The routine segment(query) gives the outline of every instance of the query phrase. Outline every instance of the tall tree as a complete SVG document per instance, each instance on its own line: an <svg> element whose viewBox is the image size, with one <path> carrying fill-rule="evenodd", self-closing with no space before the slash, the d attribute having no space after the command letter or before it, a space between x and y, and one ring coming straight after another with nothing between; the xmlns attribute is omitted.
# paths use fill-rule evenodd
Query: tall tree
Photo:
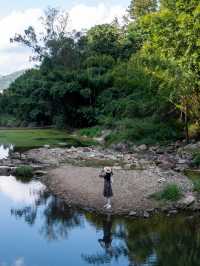
<svg viewBox="0 0 200 266"><path fill-rule="evenodd" d="M130 16L134 19L136 19L149 13L154 12L157 10L158 6L157 0L131 0L131 5L130 3L129 10Z"/></svg>

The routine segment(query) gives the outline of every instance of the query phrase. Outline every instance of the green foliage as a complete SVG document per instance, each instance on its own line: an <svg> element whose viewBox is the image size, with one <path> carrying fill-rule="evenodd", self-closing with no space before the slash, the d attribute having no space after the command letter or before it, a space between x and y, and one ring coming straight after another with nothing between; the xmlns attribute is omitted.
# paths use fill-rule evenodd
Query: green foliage
<svg viewBox="0 0 200 266"><path fill-rule="evenodd" d="M193 166L198 167L200 166L200 153L195 153L193 156L193 161L192 162Z"/></svg>
<svg viewBox="0 0 200 266"><path fill-rule="evenodd" d="M65 118L64 115L60 114L61 115L54 116L53 119L53 123L57 129L64 129L66 126Z"/></svg>
<svg viewBox="0 0 200 266"><path fill-rule="evenodd" d="M196 192L200 193L200 180L195 180L193 183L193 188L195 192L196 190Z"/></svg>
<svg viewBox="0 0 200 266"><path fill-rule="evenodd" d="M16 116L12 115L5 114L1 114L0 117L0 126L9 127L16 127L20 126L20 122L21 121L17 120Z"/></svg>
<svg viewBox="0 0 200 266"><path fill-rule="evenodd" d="M21 167L17 167L15 173L15 174L17 177L28 178L32 178L33 176L33 168L30 166L19 166Z"/></svg>
<svg viewBox="0 0 200 266"><path fill-rule="evenodd" d="M117 121L113 127L115 129L111 134L106 137L106 141L108 145L109 144L119 142L129 141L133 142L137 144L154 144L160 142L165 143L169 141L170 140L174 140L180 137L180 134L177 126L172 124L171 125L160 122L157 122L151 117L143 119L133 119L135 120L126 119Z"/></svg>
<svg viewBox="0 0 200 266"><path fill-rule="evenodd" d="M177 184L173 183L175 184L171 183L173 184L169 184L165 186L163 190L152 195L152 197L156 199L157 200L173 201L177 201L178 200L182 197L182 193L181 189L177 186Z"/></svg>
<svg viewBox="0 0 200 266"><path fill-rule="evenodd" d="M0 125L35 126L53 125L59 128L71 127L76 128L112 128L112 134L107 137L107 143L119 141L132 141L138 143L146 143L165 142L182 138L184 130L187 139L190 125L200 126L200 107L199 78L200 68L199 61L200 47L199 43L200 7L198 1L168 0L162 0L159 6L156 0L147 0L143 1L133 0L130 6L130 14L134 19L121 26L117 21L110 24L97 25L86 32L67 33L66 29L68 16L55 9L48 9L43 20L45 28L42 35L37 36L33 27L28 27L23 35L17 34L12 40L32 48L34 52L33 57L38 59L42 62L39 68L30 70L16 80L0 97ZM98 134L94 129L90 129L86 134Z"/></svg>
<svg viewBox="0 0 200 266"><path fill-rule="evenodd" d="M137 18L145 15L149 13L154 12L157 10L158 1L156 0L131 0L131 3L129 9L130 16L133 18Z"/></svg>

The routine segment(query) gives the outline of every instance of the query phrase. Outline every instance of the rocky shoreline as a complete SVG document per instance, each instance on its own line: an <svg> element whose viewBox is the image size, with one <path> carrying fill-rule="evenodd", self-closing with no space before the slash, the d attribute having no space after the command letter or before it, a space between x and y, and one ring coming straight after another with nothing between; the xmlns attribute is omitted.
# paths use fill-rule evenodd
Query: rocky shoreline
<svg viewBox="0 0 200 266"><path fill-rule="evenodd" d="M154 146L148 147L147 145L133 146L129 151L125 145L119 144L111 149L104 149L100 147L58 148L51 148L47 146L42 148L30 150L22 154L12 152L10 157L0 161L0 175L14 174L16 167L23 165L30 165L34 170L35 174L41 176L52 192L65 200L68 205L76 205L85 209L98 212L106 212L102 208L104 201L102 194L102 180L97 176L102 167L107 165L112 166L115 174L115 180L113 187L115 194L113 200L112 214L124 214L133 217L142 217L147 218L155 213L164 212L168 215L172 215L182 210L200 211L200 203L198 194L193 191L193 183L184 175L184 171L191 167L193 151L200 149L200 142L187 145L179 142L164 147L158 146ZM160 191L165 185L172 183L176 183L181 189L184 195L182 199L177 202L158 202L149 197L154 193Z"/></svg>

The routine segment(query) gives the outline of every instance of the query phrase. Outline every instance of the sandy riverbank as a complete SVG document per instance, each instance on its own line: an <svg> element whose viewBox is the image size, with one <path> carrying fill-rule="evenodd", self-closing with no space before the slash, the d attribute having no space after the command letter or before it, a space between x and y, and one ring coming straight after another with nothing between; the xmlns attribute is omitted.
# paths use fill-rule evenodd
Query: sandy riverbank
<svg viewBox="0 0 200 266"><path fill-rule="evenodd" d="M103 188L103 179L98 177L100 169L91 167L80 167L69 165L65 165L49 171L45 179L47 184L53 192L55 194L63 198L68 204L80 206L84 208L88 208L100 212L106 212L103 208L105 200L102 194ZM163 184L159 182L160 178L158 174L158 169L156 168L149 170L114 170L114 181L113 186L114 196L112 199L112 208L111 212L115 214L128 214L131 212L145 212L143 211L151 212L153 209L161 207L160 202L157 202L150 197L151 194L160 190L163 186ZM181 175L171 173L171 175L166 174L167 183L175 182L186 192L191 189L191 183L187 178Z"/></svg>

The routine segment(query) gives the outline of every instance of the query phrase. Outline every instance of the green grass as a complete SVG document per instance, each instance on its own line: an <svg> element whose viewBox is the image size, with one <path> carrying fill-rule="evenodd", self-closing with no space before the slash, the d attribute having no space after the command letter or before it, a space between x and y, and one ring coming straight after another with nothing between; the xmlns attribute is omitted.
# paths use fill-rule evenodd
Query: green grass
<svg viewBox="0 0 200 266"><path fill-rule="evenodd" d="M97 137L101 136L102 129L100 127L96 126L97 127L86 128L80 129L78 132L79 135L84 136L90 137L94 138L92 137Z"/></svg>
<svg viewBox="0 0 200 266"><path fill-rule="evenodd" d="M170 184L169 184L164 187L162 191L157 192L152 195L153 198L157 200L171 201L175 201L179 200L182 196L182 192L180 188L179 188L177 184L172 184L174 183Z"/></svg>
<svg viewBox="0 0 200 266"><path fill-rule="evenodd" d="M73 136L69 134L64 130L48 129L5 129L7 130L2 129L1 131L0 129L0 144L13 144L16 150L41 147L42 146L47 145L54 146L58 146L60 145L68 147L75 146L75 147L82 146L88 146L95 145L94 141L88 138L78 137Z"/></svg>

